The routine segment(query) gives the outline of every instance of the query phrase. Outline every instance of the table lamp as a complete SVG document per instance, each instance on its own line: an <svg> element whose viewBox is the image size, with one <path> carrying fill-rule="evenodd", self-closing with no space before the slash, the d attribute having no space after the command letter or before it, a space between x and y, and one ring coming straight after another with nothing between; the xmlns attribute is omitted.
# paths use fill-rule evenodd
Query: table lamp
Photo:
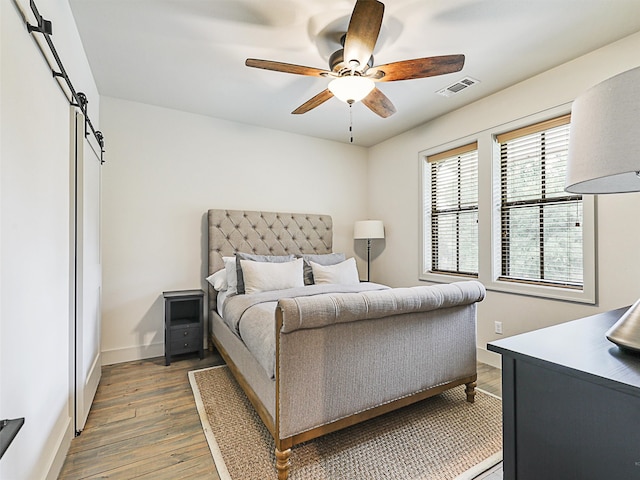
<svg viewBox="0 0 640 480"><path fill-rule="evenodd" d="M598 194L636 192L640 191L640 66L613 77L591 88L577 98L573 104L572 110L565 190L572 193L589 194ZM606 332L606 337L621 348L640 352L640 299Z"/></svg>
<svg viewBox="0 0 640 480"><path fill-rule="evenodd" d="M367 239L367 282L370 282L370 259L371 243L372 239L384 239L384 226L382 221L378 220L367 220L363 221L356 221L354 227L354 239Z"/></svg>

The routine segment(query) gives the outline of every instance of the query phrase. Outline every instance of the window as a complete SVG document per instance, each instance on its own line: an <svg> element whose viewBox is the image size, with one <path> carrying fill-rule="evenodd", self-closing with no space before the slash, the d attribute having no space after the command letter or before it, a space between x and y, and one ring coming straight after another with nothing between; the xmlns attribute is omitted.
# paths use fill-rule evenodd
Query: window
<svg viewBox="0 0 640 480"><path fill-rule="evenodd" d="M567 194L564 187L570 120L569 105L562 105L508 123L492 127L420 152L421 176L421 211L419 280L431 282L452 282L474 277L491 291L592 304L596 303L596 196Z"/></svg>
<svg viewBox="0 0 640 480"><path fill-rule="evenodd" d="M478 158L477 143L474 143L426 157L427 165L425 183L429 184L425 192L425 237L430 239L424 269L434 273L442 273L477 276L478 270Z"/></svg>
<svg viewBox="0 0 640 480"><path fill-rule="evenodd" d="M570 115L561 117L505 133L497 136L500 152L500 181L498 186L500 199L500 280L539 284L565 288L583 289L583 209L582 196L564 192L564 183L568 148Z"/></svg>

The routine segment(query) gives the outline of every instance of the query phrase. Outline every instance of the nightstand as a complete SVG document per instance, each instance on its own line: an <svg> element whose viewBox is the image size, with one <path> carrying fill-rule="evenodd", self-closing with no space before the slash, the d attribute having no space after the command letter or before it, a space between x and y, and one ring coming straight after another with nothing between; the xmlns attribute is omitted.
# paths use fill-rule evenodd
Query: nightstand
<svg viewBox="0 0 640 480"><path fill-rule="evenodd" d="M163 291L165 307L165 365L170 365L171 357L175 355L198 352L201 359L204 357L203 338L204 321L203 314L203 307L204 291L200 290Z"/></svg>

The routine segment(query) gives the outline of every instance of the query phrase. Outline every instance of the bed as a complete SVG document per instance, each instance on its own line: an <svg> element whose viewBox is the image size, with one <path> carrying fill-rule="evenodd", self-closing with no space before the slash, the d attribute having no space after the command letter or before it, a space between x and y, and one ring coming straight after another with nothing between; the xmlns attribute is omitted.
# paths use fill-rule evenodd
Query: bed
<svg viewBox="0 0 640 480"><path fill-rule="evenodd" d="M274 439L277 479L285 480L289 475L291 447L300 443L391 411L459 386L467 401L474 402L476 379L476 304L484 298L485 290L480 282L470 281L444 285L397 288L353 280L353 260L332 251L332 218L327 215L213 209L208 211L208 279L213 286L209 286L209 339L224 359ZM307 279L300 284L298 273ZM295 275L295 284L287 283ZM236 278L231 280L234 265ZM246 333L256 327L257 333ZM234 288L243 293L232 294Z"/></svg>

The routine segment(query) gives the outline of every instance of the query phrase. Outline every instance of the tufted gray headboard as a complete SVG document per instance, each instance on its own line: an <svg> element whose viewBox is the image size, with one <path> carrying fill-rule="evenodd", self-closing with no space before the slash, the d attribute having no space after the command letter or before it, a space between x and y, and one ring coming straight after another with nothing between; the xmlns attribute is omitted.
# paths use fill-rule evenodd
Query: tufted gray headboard
<svg viewBox="0 0 640 480"><path fill-rule="evenodd" d="M307 254L323 254L332 252L332 219L330 215L232 210L210 209L208 213L208 271L209 275L225 267L221 256L231 256L238 252L253 253L263 255ZM210 309L215 306L215 291L210 287Z"/></svg>

